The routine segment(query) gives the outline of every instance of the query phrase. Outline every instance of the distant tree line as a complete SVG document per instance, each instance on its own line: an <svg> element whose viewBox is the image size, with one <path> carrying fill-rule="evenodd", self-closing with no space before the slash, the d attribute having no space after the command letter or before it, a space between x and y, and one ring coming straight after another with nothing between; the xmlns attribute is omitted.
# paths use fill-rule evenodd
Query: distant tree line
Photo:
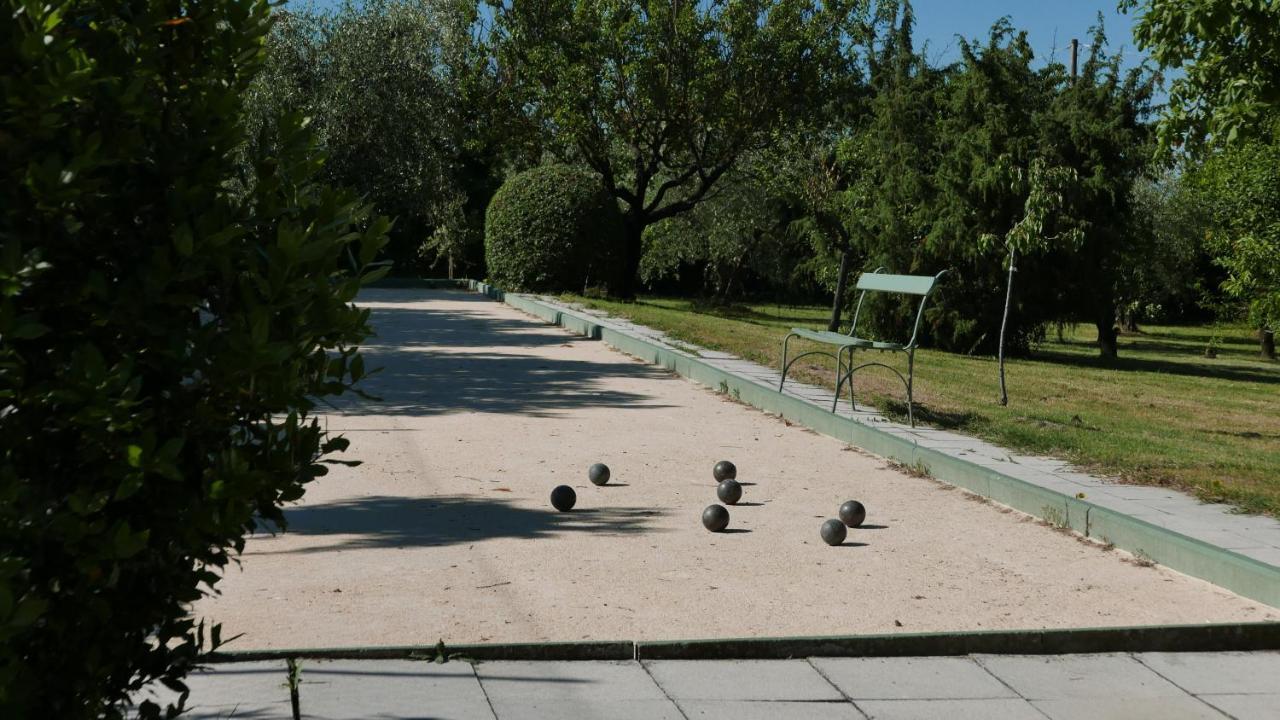
<svg viewBox="0 0 1280 720"><path fill-rule="evenodd" d="M691 295L722 304L753 296L795 302L832 301L831 328L846 322L853 276L878 266L900 274L952 270L926 316L927 338L937 347L968 353L994 353L1002 332L1010 353L1024 353L1053 328L1080 322L1094 327L1101 355L1115 356L1118 332L1139 330L1141 322L1247 318L1259 329L1263 353L1272 353L1276 305L1276 132L1264 106L1222 132L1166 108L1197 139L1175 149L1153 103L1162 78L1150 64L1124 69L1099 20L1074 76L1062 57L1036 57L1023 33L1001 18L984 38L960 38L958 58L946 65L931 64L913 38L914 14L910 2L749 0L721 3L648 3L596 0L515 1L374 0L326 12L281 8L269 42L271 62L250 93L251 115L265 117L286 108L309 116L329 157L323 172L331 182L356 189L396 221L386 253L399 274L488 276L483 237L487 204L503 181L538 164L559 163L587 168L619 205L623 221L611 257L609 294L631 299L639 292ZM899 330L913 320L908 305L879 299L868 318L882 331ZM269 151L274 140L264 131L245 152L245 160ZM1170 101L1182 102L1188 91L1175 83ZM572 279L556 289L582 291Z"/></svg>

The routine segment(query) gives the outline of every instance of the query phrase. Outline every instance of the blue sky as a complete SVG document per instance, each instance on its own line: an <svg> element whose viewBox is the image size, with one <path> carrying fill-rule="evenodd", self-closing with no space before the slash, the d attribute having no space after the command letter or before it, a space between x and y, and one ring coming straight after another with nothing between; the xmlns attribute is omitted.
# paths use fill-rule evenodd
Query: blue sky
<svg viewBox="0 0 1280 720"><path fill-rule="evenodd" d="M1116 0L1021 0L913 0L917 23L915 36L918 44L928 41L928 58L933 62L943 64L957 58L955 36L984 38L993 22L1004 16L1009 16L1013 27L1028 31L1028 39L1038 58L1045 61L1052 55L1056 42L1058 58L1065 63L1069 55L1070 40L1074 37L1081 41L1082 46L1089 42L1089 28L1095 23L1098 11L1102 11L1109 42L1109 50L1113 53L1124 52L1126 66L1138 63L1143 55L1135 46L1132 36L1133 16L1120 13L1116 10Z"/></svg>
<svg viewBox="0 0 1280 720"><path fill-rule="evenodd" d="M917 20L916 37L918 46L928 40L928 56L931 62L944 64L957 58L956 34L968 38L984 38L992 24L1001 17L1008 16L1015 28L1028 31L1029 40L1039 59L1046 60L1052 56L1056 45L1059 60L1067 61L1071 37L1079 38L1083 47L1089 40L1089 29L1102 11L1112 53L1124 51L1126 67L1135 64L1144 56L1135 47L1132 37L1133 17L1116 11L1117 0L913 0ZM322 7L333 7L341 0L310 0L310 4ZM307 0L286 0L286 3L307 4Z"/></svg>

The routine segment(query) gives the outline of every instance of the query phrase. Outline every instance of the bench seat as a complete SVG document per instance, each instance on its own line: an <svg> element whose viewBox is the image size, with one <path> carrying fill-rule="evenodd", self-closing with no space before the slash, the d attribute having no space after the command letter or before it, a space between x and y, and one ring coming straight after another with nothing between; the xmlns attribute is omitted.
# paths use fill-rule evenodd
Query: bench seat
<svg viewBox="0 0 1280 720"><path fill-rule="evenodd" d="M862 338L852 337L846 334L836 332L813 330L802 328L791 328L790 332L799 337L818 342L845 347L854 347L866 349L891 350L902 350L905 346L899 343L876 341Z"/></svg>

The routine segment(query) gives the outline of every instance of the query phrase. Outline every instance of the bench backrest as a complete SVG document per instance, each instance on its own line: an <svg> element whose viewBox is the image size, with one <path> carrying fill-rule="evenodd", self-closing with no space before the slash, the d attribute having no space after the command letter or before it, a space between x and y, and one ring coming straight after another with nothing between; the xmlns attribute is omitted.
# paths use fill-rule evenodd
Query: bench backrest
<svg viewBox="0 0 1280 720"><path fill-rule="evenodd" d="M856 289L866 291L878 291L917 295L929 295L938 278L931 276L898 275L873 272L862 274L857 281Z"/></svg>
<svg viewBox="0 0 1280 720"><path fill-rule="evenodd" d="M946 270L940 272L934 276L921 276L881 273L882 267L872 272L865 272L860 275L855 287L860 293L849 334L851 337L856 336L857 325L862 304L867 292L884 292L914 295L921 296L911 337L905 346L908 350L916 346L919 326L928 297Z"/></svg>

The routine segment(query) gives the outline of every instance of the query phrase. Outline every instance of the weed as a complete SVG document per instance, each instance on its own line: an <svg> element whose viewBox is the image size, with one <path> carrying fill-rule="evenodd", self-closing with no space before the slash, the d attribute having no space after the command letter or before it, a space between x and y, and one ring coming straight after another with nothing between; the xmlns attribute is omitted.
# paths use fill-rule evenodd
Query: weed
<svg viewBox="0 0 1280 720"><path fill-rule="evenodd" d="M287 676L286 685L289 691L293 720L301 720L300 703L300 694L299 689L302 682L301 662L296 658L291 657L287 659Z"/></svg>
<svg viewBox="0 0 1280 720"><path fill-rule="evenodd" d="M1059 530L1069 530L1069 524L1065 513L1062 509L1048 505L1044 505L1041 510L1041 516L1044 523L1053 528Z"/></svg>

